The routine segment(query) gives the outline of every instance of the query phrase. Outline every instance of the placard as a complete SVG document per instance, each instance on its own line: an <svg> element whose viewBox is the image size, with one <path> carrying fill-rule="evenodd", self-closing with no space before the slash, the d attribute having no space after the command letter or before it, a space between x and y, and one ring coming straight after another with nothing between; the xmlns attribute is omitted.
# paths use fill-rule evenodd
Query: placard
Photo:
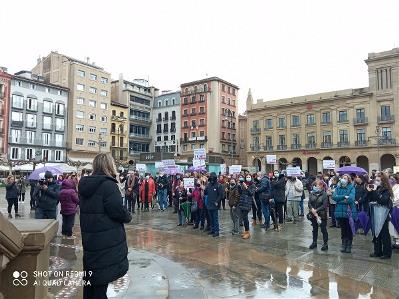
<svg viewBox="0 0 399 299"><path fill-rule="evenodd" d="M183 178L184 188L188 189L190 188L194 188L194 178Z"/></svg>
<svg viewBox="0 0 399 299"><path fill-rule="evenodd" d="M335 160L323 160L323 169L335 169L336 167Z"/></svg>
<svg viewBox="0 0 399 299"><path fill-rule="evenodd" d="M142 172L146 172L147 170L147 168L146 164L136 164L136 170L141 173Z"/></svg>
<svg viewBox="0 0 399 299"><path fill-rule="evenodd" d="M163 162L158 162L160 161L157 162L156 160L155 164L155 168L158 169L163 169L164 167L164 166Z"/></svg>
<svg viewBox="0 0 399 299"><path fill-rule="evenodd" d="M234 174L238 173L238 175L241 171L242 166L240 165L231 165L229 168L229 174Z"/></svg>
<svg viewBox="0 0 399 299"><path fill-rule="evenodd" d="M194 149L194 155L193 160L206 160L206 150L205 148L201 148L199 149Z"/></svg>
<svg viewBox="0 0 399 299"><path fill-rule="evenodd" d="M173 159L170 159L166 160L162 160L162 162L164 167L168 167L175 166L175 160Z"/></svg>
<svg viewBox="0 0 399 299"><path fill-rule="evenodd" d="M286 168L287 176L290 177L294 177L292 176L298 177L302 176L300 167L294 167L290 166Z"/></svg>
<svg viewBox="0 0 399 299"><path fill-rule="evenodd" d="M193 167L196 168L203 166L205 166L205 160L199 160L195 159L194 161L193 159Z"/></svg>
<svg viewBox="0 0 399 299"><path fill-rule="evenodd" d="M226 174L226 164L220 164L220 170L221 174Z"/></svg>
<svg viewBox="0 0 399 299"><path fill-rule="evenodd" d="M275 155L266 155L266 163L269 164L277 164L277 156Z"/></svg>

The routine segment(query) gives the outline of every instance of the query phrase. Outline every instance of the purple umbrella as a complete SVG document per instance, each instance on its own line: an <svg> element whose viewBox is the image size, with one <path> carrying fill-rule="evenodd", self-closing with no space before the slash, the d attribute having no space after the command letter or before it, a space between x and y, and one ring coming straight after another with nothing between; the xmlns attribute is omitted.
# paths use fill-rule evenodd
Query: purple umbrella
<svg viewBox="0 0 399 299"><path fill-rule="evenodd" d="M394 207L392 210L391 215L391 221L396 231L399 233L399 209L398 207Z"/></svg>
<svg viewBox="0 0 399 299"><path fill-rule="evenodd" d="M46 171L50 171L53 175L59 175L63 174L63 171L55 167L45 166L47 167L42 167L34 170L30 175L28 178L30 180L39 180L44 177L44 175Z"/></svg>
<svg viewBox="0 0 399 299"><path fill-rule="evenodd" d="M363 175L369 173L366 170L360 167L352 166L345 166L340 168L336 171L340 174L351 174L353 173L357 175Z"/></svg>
<svg viewBox="0 0 399 299"><path fill-rule="evenodd" d="M358 221L355 223L359 225L358 229L359 228L362 228L364 232L364 235L367 235L370 229L370 220L366 212L362 211L358 213Z"/></svg>

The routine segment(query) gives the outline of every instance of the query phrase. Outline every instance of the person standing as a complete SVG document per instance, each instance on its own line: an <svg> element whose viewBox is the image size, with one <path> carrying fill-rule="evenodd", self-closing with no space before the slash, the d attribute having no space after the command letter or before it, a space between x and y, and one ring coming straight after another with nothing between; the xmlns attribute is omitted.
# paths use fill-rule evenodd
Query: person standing
<svg viewBox="0 0 399 299"><path fill-rule="evenodd" d="M34 193L37 183L37 181L30 180L29 184L30 186L30 208L31 210L35 210L36 209L36 205L37 203L35 202Z"/></svg>
<svg viewBox="0 0 399 299"><path fill-rule="evenodd" d="M186 221L186 218L184 213L184 209L182 205L184 203L186 203L188 198L187 191L184 187L184 185L183 181L181 181L179 186L176 188L175 193L176 200L178 207L178 213L177 211L178 217L178 225L176 226L181 226L185 225Z"/></svg>
<svg viewBox="0 0 399 299"><path fill-rule="evenodd" d="M355 179L354 188L355 186L355 203L358 209L358 211L363 211L367 213L369 210L369 199L367 195L366 185L368 184L368 180L369 179L364 176L357 175Z"/></svg>
<svg viewBox="0 0 399 299"><path fill-rule="evenodd" d="M252 202L252 221L253 219L252 225L255 226L259 223L263 228L262 217L262 208L260 198L260 194L256 191L254 195L254 199ZM260 179L258 176L254 176L253 180L256 190L260 187L261 181L260 183ZM258 223L257 221L258 218Z"/></svg>
<svg viewBox="0 0 399 299"><path fill-rule="evenodd" d="M287 181L285 189L285 194L287 198L287 215L288 221L292 221L295 224L297 221L299 213L299 203L300 203L303 192L303 185L301 181L297 178L293 176Z"/></svg>
<svg viewBox="0 0 399 299"><path fill-rule="evenodd" d="M135 213L136 193L134 189L135 184L137 183L136 181L138 180L134 173L132 172L133 173L129 173L127 180L125 182L125 200L124 204L127 208L127 210L131 213Z"/></svg>
<svg viewBox="0 0 399 299"><path fill-rule="evenodd" d="M168 179L164 173L162 172L161 171L157 180L157 187L158 201L160 208L161 211L164 211L168 206L167 195L168 197Z"/></svg>
<svg viewBox="0 0 399 299"><path fill-rule="evenodd" d="M77 211L77 208L79 201L76 190L76 186L74 180L67 179L62 181L61 190L59 195L60 199L62 219L62 235L67 237L71 237L75 219L75 215Z"/></svg>
<svg viewBox="0 0 399 299"><path fill-rule="evenodd" d="M236 183L235 179L231 179L230 182L228 194L228 203L230 207L230 214L233 224L232 235L236 235L239 234L239 227L240 211L238 207L237 208L240 198L240 196L237 184Z"/></svg>
<svg viewBox="0 0 399 299"><path fill-rule="evenodd" d="M311 222L313 228L312 233L313 240L311 245L310 245L309 249L313 249L317 247L318 231L319 225L323 236L323 245L321 249L323 251L328 250L328 243L327 220L327 211L328 199L326 191L324 189L325 187L322 181L318 180L313 187L312 191L310 192L308 205L309 211L308 218Z"/></svg>
<svg viewBox="0 0 399 299"><path fill-rule="evenodd" d="M19 202L24 202L25 198L27 183L25 176L22 176L18 181L19 198Z"/></svg>
<svg viewBox="0 0 399 299"><path fill-rule="evenodd" d="M263 215L265 219L264 223L264 227L266 231L270 228L270 204L272 197L271 183L270 182L267 176L261 174L263 173L259 172L258 173L258 179L260 183L259 183L256 194L257 193L258 193Z"/></svg>
<svg viewBox="0 0 399 299"><path fill-rule="evenodd" d="M225 209L225 204L227 196L226 191L225 193L225 188L227 187L225 179L223 175L220 175L219 178L219 183L223 188L223 194L221 198L221 201L218 208L220 210L222 207L224 211Z"/></svg>
<svg viewBox="0 0 399 299"><path fill-rule="evenodd" d="M355 204L355 189L352 183L351 176L345 173L340 180L333 194L333 199L336 203L335 216L341 228L341 235L342 245L341 252L346 253L351 253L353 238L353 234L352 229L349 222L349 215L348 213L350 210L352 218L356 221L357 217L357 210Z"/></svg>
<svg viewBox="0 0 399 299"><path fill-rule="evenodd" d="M331 183L327 191L327 195L329 200L329 210L331 218L331 223L330 227L332 228L334 227L339 228L339 226L336 220L335 215L336 203L333 199L333 195L336 188L338 184L339 178L335 176L331 179Z"/></svg>
<svg viewBox="0 0 399 299"><path fill-rule="evenodd" d="M44 177L44 181L40 181L36 187L34 194L34 196L37 202L37 207L35 213L35 219L56 219L56 212L57 206L59 202L59 198L60 186L53 180L53 175L50 171L46 171Z"/></svg>
<svg viewBox="0 0 399 299"><path fill-rule="evenodd" d="M241 217L243 221L244 227L244 231L242 235L243 240L244 239L249 239L250 237L249 225L248 214L251 209L253 198L256 188L252 181L252 177L248 174L249 175L246 175L245 181L240 184L238 188L240 196L240 201L239 199L238 207L241 213Z"/></svg>
<svg viewBox="0 0 399 299"><path fill-rule="evenodd" d="M195 221L193 229L198 229L200 224L201 225L200 229L203 230L205 225L204 207L203 196L203 192L201 189L201 185L199 181L198 180L195 184L195 188L192 193L192 198L194 203L195 200L197 206L197 210L193 213L195 213Z"/></svg>
<svg viewBox="0 0 399 299"><path fill-rule="evenodd" d="M154 180L151 178L149 174L146 174L146 176L142 183L140 187L140 194L142 205L144 205L144 211L149 211L149 206L152 202L152 200L156 193Z"/></svg>
<svg viewBox="0 0 399 299"><path fill-rule="evenodd" d="M18 213L18 199L19 191L17 185L15 181L15 177L11 175L7 177L6 186L6 199L8 203L7 212L8 210L8 218L13 218L11 213L12 209L12 206L14 206L15 216L17 218L21 217Z"/></svg>
<svg viewBox="0 0 399 299"><path fill-rule="evenodd" d="M275 175L274 179L271 183L272 194L272 198L275 206L276 214L272 214L272 218L276 218L278 219L273 219L275 225L275 229L277 230L281 229L284 222L284 213L283 208L285 204L286 200L285 191L285 184L286 186L285 177L283 173L279 174L278 171Z"/></svg>
<svg viewBox="0 0 399 299"><path fill-rule="evenodd" d="M210 175L208 184L205 189L204 194L207 198L207 209L210 216L211 229L208 234L214 237L219 237L219 230L218 207L221 201L223 194L223 187L218 183L216 173L212 172Z"/></svg>
<svg viewBox="0 0 399 299"><path fill-rule="evenodd" d="M107 298L107 288L109 283L118 279L126 274L129 267L129 263L127 258L128 252L124 223L128 223L133 219L131 215L123 205L122 197L117 185L114 161L109 153L105 154L101 153L94 158L93 165L93 175L82 178L79 183L80 213L80 222L83 250L83 270L87 273L91 274L84 277L85 285L83 289L83 299L103 299ZM90 285L86 284L90 281Z"/></svg>

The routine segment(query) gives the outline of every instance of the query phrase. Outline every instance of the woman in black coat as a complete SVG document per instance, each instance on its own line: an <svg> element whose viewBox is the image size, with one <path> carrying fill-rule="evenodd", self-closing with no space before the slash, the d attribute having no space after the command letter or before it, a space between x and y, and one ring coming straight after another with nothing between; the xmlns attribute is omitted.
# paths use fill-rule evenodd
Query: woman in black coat
<svg viewBox="0 0 399 299"><path fill-rule="evenodd" d="M7 206L8 214L8 218L12 218L12 213L11 215L12 207L14 204L15 216L17 218L21 216L18 213L18 202L19 190L16 184L15 179L12 175L7 178L6 185L6 199L8 203L8 208Z"/></svg>
<svg viewBox="0 0 399 299"><path fill-rule="evenodd" d="M83 249L83 268L86 274L84 278L85 282L83 297L85 299L93 298L97 299L107 298L106 294L108 283L114 281L123 276L127 273L129 265L127 257L128 251L124 224L131 221L131 215L123 205L122 197L117 185L115 165L112 157L108 154L99 154L94 158L93 165L93 175L83 177L79 183L80 211L80 221Z"/></svg>
<svg viewBox="0 0 399 299"><path fill-rule="evenodd" d="M286 201L285 194L285 187L286 183L284 174L279 174L279 177L272 181L271 183L272 193L272 197L274 200L276 212L276 215L278 219L278 222L280 226L283 224L284 218L283 207ZM273 214L272 213L272 217L275 224L277 224L277 220Z"/></svg>

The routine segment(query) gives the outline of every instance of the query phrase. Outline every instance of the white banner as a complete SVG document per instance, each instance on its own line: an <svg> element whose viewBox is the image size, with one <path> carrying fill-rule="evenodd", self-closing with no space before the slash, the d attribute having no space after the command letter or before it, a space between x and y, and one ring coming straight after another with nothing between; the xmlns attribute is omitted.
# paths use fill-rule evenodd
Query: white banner
<svg viewBox="0 0 399 299"><path fill-rule="evenodd" d="M294 167L290 166L286 168L287 174L288 177L292 177L293 176L297 177L301 176L301 171L300 167Z"/></svg>
<svg viewBox="0 0 399 299"><path fill-rule="evenodd" d="M229 174L239 174L241 171L242 166L240 165L231 165L229 168Z"/></svg>
<svg viewBox="0 0 399 299"><path fill-rule="evenodd" d="M266 155L266 163L269 164L277 164L277 159L276 155Z"/></svg>
<svg viewBox="0 0 399 299"><path fill-rule="evenodd" d="M193 160L206 160L206 152L205 148L201 148L199 149L194 149L194 155Z"/></svg>
<svg viewBox="0 0 399 299"><path fill-rule="evenodd" d="M203 159L199 160L195 159L193 161L193 167L197 168L198 167L205 166L205 160L201 160Z"/></svg>
<svg viewBox="0 0 399 299"><path fill-rule="evenodd" d="M168 167L175 166L175 160L173 159L170 159L166 160L162 160L162 162L164 167Z"/></svg>
<svg viewBox="0 0 399 299"><path fill-rule="evenodd" d="M189 188L194 188L194 178L183 178L184 188L188 189Z"/></svg>
<svg viewBox="0 0 399 299"><path fill-rule="evenodd" d="M163 169L164 167L164 166L163 162L158 162L160 161L157 162L156 160L155 164L155 168L158 169Z"/></svg>
<svg viewBox="0 0 399 299"><path fill-rule="evenodd" d="M220 170L221 174L226 174L226 164L220 164Z"/></svg>
<svg viewBox="0 0 399 299"><path fill-rule="evenodd" d="M335 160L323 160L323 169L335 169L336 167Z"/></svg>
<svg viewBox="0 0 399 299"><path fill-rule="evenodd" d="M148 171L147 170L147 168L146 164L136 164L136 170L141 173L144 172Z"/></svg>

